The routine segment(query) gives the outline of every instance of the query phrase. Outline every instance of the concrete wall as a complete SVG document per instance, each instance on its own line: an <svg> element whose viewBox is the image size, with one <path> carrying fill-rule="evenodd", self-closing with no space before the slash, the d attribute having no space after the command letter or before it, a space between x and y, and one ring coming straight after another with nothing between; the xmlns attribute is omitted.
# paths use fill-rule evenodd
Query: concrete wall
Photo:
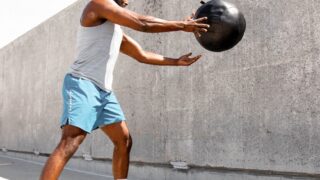
<svg viewBox="0 0 320 180"><path fill-rule="evenodd" d="M167 56L176 57L191 51L197 54L204 54L203 59L190 67L160 67L141 64L125 56L120 56L116 69L114 89L125 112L134 141L132 160L135 161L155 164L162 163L166 164L170 161L183 161L198 167L224 167L234 169L267 170L294 173L320 174L320 96L320 59L319 54L320 36L317 30L320 28L320 0L229 0L237 5L244 12L247 22L247 30L244 38L238 46L231 50L223 53L213 53L202 49L191 34L178 32L162 34L145 34L125 29L127 33L135 38L145 49L157 52ZM50 153L60 138L59 120L62 108L61 103L61 90L63 77L74 56L75 38L80 12L86 2L80 1L0 50L0 146L19 151L39 151L43 153ZM129 8L137 12L172 20L182 19L199 6L198 1L187 1L143 0L134 2ZM99 158L112 158L112 143L98 131L89 136L77 153L81 155L86 153Z"/></svg>

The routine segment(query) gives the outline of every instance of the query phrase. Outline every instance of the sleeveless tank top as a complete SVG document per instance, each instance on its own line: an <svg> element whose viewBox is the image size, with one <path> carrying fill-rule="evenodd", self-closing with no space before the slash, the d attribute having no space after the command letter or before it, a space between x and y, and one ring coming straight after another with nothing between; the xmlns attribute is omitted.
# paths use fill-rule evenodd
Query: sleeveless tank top
<svg viewBox="0 0 320 180"><path fill-rule="evenodd" d="M108 21L107 21L102 24L97 26L91 27L84 27L80 25L77 36L76 54L74 63L70 67L68 73L72 74L73 76L86 79L91 81L101 89L107 91L112 91L113 73L114 67L118 57L122 40L123 34L122 30L120 25L114 24Z"/></svg>

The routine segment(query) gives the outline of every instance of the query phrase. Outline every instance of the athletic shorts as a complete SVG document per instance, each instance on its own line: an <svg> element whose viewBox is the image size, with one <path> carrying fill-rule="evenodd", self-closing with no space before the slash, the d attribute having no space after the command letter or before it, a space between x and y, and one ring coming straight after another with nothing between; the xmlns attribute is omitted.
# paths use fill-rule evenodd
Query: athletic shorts
<svg viewBox="0 0 320 180"><path fill-rule="evenodd" d="M75 77L70 74L67 74L64 79L63 87L62 91L63 97L63 113L61 119L61 128L65 125L71 125L79 128L89 133L98 128L107 125L126 120L124 114L113 92L107 92L101 89L89 80L82 78Z"/></svg>

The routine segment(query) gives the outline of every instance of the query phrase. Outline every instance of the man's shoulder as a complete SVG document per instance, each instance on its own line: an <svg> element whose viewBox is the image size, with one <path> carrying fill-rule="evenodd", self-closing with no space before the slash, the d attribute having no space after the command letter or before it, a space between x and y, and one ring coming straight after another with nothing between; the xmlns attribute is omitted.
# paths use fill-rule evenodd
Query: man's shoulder
<svg viewBox="0 0 320 180"><path fill-rule="evenodd" d="M101 3L105 3L109 1L107 0L90 0L85 6L81 16L81 24L86 24L86 26L90 26L94 25L98 23L106 20L105 18L101 18L100 12L104 5Z"/></svg>

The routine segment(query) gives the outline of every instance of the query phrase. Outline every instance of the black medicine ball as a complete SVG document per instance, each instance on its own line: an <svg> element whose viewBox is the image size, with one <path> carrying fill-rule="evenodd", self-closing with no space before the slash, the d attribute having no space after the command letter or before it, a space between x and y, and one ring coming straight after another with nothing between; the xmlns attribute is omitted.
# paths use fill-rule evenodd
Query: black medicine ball
<svg viewBox="0 0 320 180"><path fill-rule="evenodd" d="M241 40L244 34L246 27L246 22L243 14L238 10L236 6L230 3L220 0L211 0L201 6L197 11L195 15L195 19L203 17L207 17L208 18L206 23L210 25L208 32L201 32L201 37L196 36L199 43L206 49L211 51L218 52L224 51L232 48Z"/></svg>

